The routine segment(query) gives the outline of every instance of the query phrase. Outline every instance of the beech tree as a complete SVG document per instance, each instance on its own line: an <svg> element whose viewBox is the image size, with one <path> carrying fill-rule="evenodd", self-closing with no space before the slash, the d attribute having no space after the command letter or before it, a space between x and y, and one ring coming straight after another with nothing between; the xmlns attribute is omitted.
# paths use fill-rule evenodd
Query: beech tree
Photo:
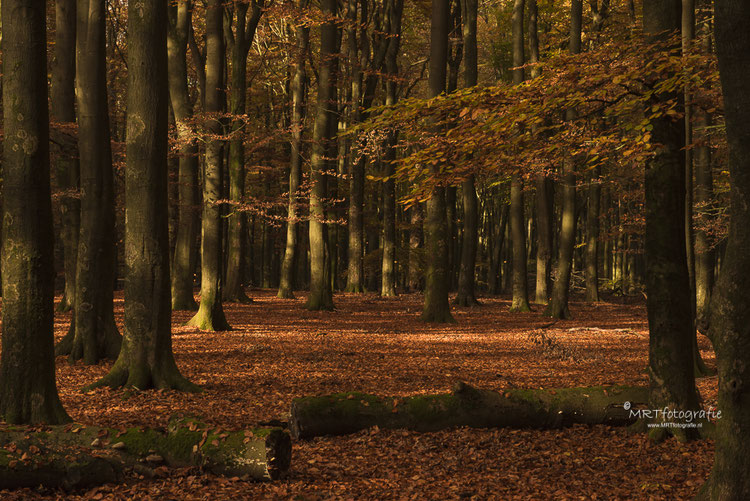
<svg viewBox="0 0 750 501"><path fill-rule="evenodd" d="M724 261L711 305L711 339L716 352L719 378L718 391L718 406L722 414L716 425L714 462L709 479L698 494L697 499L730 501L750 498L750 479L746 474L750 458L746 453L750 432L750 418L746 369L750 363L750 295L748 291L747 278L750 271L750 255L746 252L750 238L750 129L747 118L750 113L750 97L746 91L750 81L750 35L745 28L750 22L750 6L745 2L734 0L715 0L715 26L716 48L725 106L726 131L729 150L729 168L731 187L731 205L729 234Z"/></svg>
<svg viewBox="0 0 750 501"><path fill-rule="evenodd" d="M559 250L557 264L555 270L555 280L550 302L544 314L554 318L568 318L570 314L568 304L571 273L576 234L576 182L575 161L571 153L565 156L562 165L562 213L559 242ZM581 52L582 13L582 0L572 0L571 5L570 36L568 50L570 54L577 54ZM569 109L565 111L567 121L573 120L575 116L575 110Z"/></svg>
<svg viewBox="0 0 750 501"><path fill-rule="evenodd" d="M530 311L528 299L526 237L526 230L524 222L524 210L523 181L520 174L513 174L511 180L510 209L510 220L513 261L513 279L511 312L525 312ZM524 41L524 20L525 0L514 0L512 24L513 38L513 84L520 85L525 79L523 66L525 62Z"/></svg>
<svg viewBox="0 0 750 501"><path fill-rule="evenodd" d="M458 289L456 304L463 306L472 306L478 303L475 294L475 273L477 248L479 235L478 228L479 218L475 176L471 175L462 182L461 188L464 216L464 233L462 242ZM463 24L464 78L464 86L468 88L476 86L478 82L477 30L478 0L461 0Z"/></svg>
<svg viewBox="0 0 750 501"><path fill-rule="evenodd" d="M201 251L201 296L199 310L187 324L191 326L210 331L224 331L230 329L223 310L221 293L222 245L223 220L219 204L222 191L223 142L221 138L223 132L220 114L223 109L224 72L226 51L224 36L224 6L221 0L210 0L207 5L206 14L206 61L205 73L206 77L205 94L206 131L209 136L206 147L203 178L203 197Z"/></svg>
<svg viewBox="0 0 750 501"><path fill-rule="evenodd" d="M397 133L392 131L386 139L384 161L384 175L386 179L383 185L383 238L382 242L383 254L381 268L382 281L381 288L381 296L396 296L396 247L397 243L396 226L396 182L393 176L396 157L396 149ZM386 7L386 18L384 23L387 28L387 47L385 60L386 78L386 106L395 105L398 99L398 58L400 50L401 36L401 26L403 10L403 0L388 0Z"/></svg>
<svg viewBox="0 0 750 501"><path fill-rule="evenodd" d="M76 265L78 253L78 242L80 227L80 201L78 194L80 175L77 144L71 132L66 130L51 139L58 144L57 158L54 172L57 183L57 188L64 192L60 207L62 225L61 238L64 254L65 288L57 311L67 311L72 309L75 296ZM76 0L58 0L55 4L55 32L54 55L51 66L50 104L51 120L68 129L74 125L76 120L75 107L76 21Z"/></svg>
<svg viewBox="0 0 750 501"><path fill-rule="evenodd" d="M331 263L326 257L326 252L330 252L329 248L324 205L327 192L326 188L329 163L325 154L334 138L333 123L334 125L335 102L332 98L334 89L337 84L335 68L336 66L338 29L335 21L339 3L335 0L322 0L321 8L326 20L320 27L321 49L321 59L318 75L318 98L312 145L311 166L310 216L309 229L311 282L307 308L311 310L330 310L334 308L328 267Z"/></svg>
<svg viewBox="0 0 750 501"><path fill-rule="evenodd" d="M166 19L167 4L160 2L149 2L128 11L128 55L127 136L125 257L127 270L125 280L125 330L122 348L118 358L108 375L92 386L126 386L144 390L150 388L172 388L182 390L194 390L198 388L181 376L173 357L171 339L171 287L169 261L167 198L168 108Z"/></svg>
<svg viewBox="0 0 750 501"><path fill-rule="evenodd" d="M684 208L685 198L684 122L665 115L652 119L655 152L647 159L645 174L646 248L646 287L649 330L649 371L651 390L649 403L655 408L671 407L679 409L696 409L698 402L693 370L693 343L694 329L685 243ZM681 0L661 0L643 3L644 35L651 41L662 41L681 28ZM681 101L681 97L673 93L654 93L649 104L656 106L667 100ZM666 432L665 428L651 428L651 435L658 436ZM694 434L687 428L683 433L688 437Z"/></svg>
<svg viewBox="0 0 750 501"><path fill-rule="evenodd" d="M291 90L291 136L289 186L289 193L286 244L281 273L278 297L289 299L294 298L293 290L294 284L294 267L297 255L299 225L298 221L301 216L300 204L298 191L302 182L302 156L304 125L304 119L306 104L307 76L306 59L309 49L310 27L304 23L299 23L294 28L297 44L293 60L294 75L292 79ZM298 0L297 8L301 10L307 7L309 0Z"/></svg>
<svg viewBox="0 0 750 501"><path fill-rule="evenodd" d="M2 249L1 257L3 303L2 312L2 354L0 358L0 416L8 423L40 423L57 424L70 421L58 397L55 379L55 365L53 349L54 285L53 240L49 148L49 117L47 105L46 1L4 0L1 5L3 23L3 125L4 129L3 160Z"/></svg>
<svg viewBox="0 0 750 501"><path fill-rule="evenodd" d="M249 3L237 2L234 9L236 21L234 33L228 23L224 28L231 55L230 113L236 117L231 124L232 139L229 143L229 199L238 204L242 203L245 190L245 149L244 144L246 123L242 117L245 113L247 88L247 57L254 38L257 27L263 13L264 1L253 0L251 10ZM228 218L228 239L226 274L226 283L222 289L223 301L250 302L242 286L243 282L244 263L246 259L245 245L246 215L242 210L232 212Z"/></svg>
<svg viewBox="0 0 750 501"><path fill-rule="evenodd" d="M118 355L122 339L114 322L113 305L113 290L116 274L115 215L112 155L106 77L105 20L105 0L78 0L77 7L76 46L76 88L80 169L80 207L81 211L76 274L76 294L73 306L74 310L69 332L56 346L56 355L68 354L71 362L82 359L86 364L94 364L104 358L115 359Z"/></svg>
<svg viewBox="0 0 750 501"><path fill-rule="evenodd" d="M446 210L445 187L438 184L432 189L431 196L426 205L425 244L429 257L425 274L425 293L422 320L428 322L454 322L451 314L449 300L450 275L448 267L448 234ZM432 97L438 96L444 92L446 88L450 8L450 0L434 0L432 4L429 80L429 90ZM438 174L440 165L433 165L432 170Z"/></svg>
<svg viewBox="0 0 750 501"><path fill-rule="evenodd" d="M194 138L195 131L192 123L193 113L193 105L189 94L188 81L187 49L192 23L192 2L188 0L182 0L169 4L168 51L168 78L170 99L175 118L178 138L180 142L178 180L178 218L171 278L172 306L173 310L197 310L197 304L193 296L194 274L198 256L197 236L200 225L200 210L198 145Z"/></svg>

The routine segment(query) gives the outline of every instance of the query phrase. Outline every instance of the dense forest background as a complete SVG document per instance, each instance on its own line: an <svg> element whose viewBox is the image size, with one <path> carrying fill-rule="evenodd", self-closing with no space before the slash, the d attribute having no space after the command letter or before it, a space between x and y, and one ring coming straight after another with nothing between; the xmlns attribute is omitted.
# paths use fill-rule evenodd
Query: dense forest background
<svg viewBox="0 0 750 501"><path fill-rule="evenodd" d="M350 434L466 432L466 428L494 428L493 436L468 435L483 447L509 437L496 430L531 428L556 451L549 430L573 427L572 442L585 443L589 434L626 425L641 438L614 440L661 452L714 453L714 469L667 473L651 458L652 469L682 486L642 483L643 492L695 494L701 499L750 499L746 445L750 430L745 369L750 363L750 295L746 294L750 243L750 96L750 8L735 0L596 1L480 0L222 0L155 2L112 0L2 0L2 339L0 391L0 488L75 488L124 481L137 492L139 480L162 478L177 492L200 472L243 484L252 480L284 480L290 473L293 447L318 455L315 438ZM460 498L488 493L489 484L460 488L445 474L441 485ZM263 495L306 491L293 479ZM583 463L559 459L560 471ZM148 401L159 411L145 415Z"/></svg>

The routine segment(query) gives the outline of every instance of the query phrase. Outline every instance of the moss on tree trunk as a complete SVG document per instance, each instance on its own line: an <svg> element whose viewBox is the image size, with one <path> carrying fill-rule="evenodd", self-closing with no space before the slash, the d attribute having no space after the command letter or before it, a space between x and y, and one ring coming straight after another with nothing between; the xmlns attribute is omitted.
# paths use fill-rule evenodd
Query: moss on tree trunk
<svg viewBox="0 0 750 501"><path fill-rule="evenodd" d="M192 418L172 419L166 431L136 428L121 430L80 425L52 426L34 430L18 427L6 427L0 435L0 489L38 486L72 488L119 481L125 468L137 467L139 471L148 471L159 466L180 467L194 466L218 475L234 476L264 481L281 479L287 475L291 460L291 441L289 433L278 428L262 428L237 431L224 431Z"/></svg>
<svg viewBox="0 0 750 501"><path fill-rule="evenodd" d="M356 392L295 399L292 403L290 429L294 438L309 438L322 435L340 435L354 432L376 425L382 428L422 431L434 431L461 426L481 428L504 427L549 429L578 424L606 424L614 426L632 424L635 420L623 406L626 401L633 405L644 404L648 401L648 388L620 386L532 390L514 389L501 392L477 389L459 382L452 393L409 397L380 397Z"/></svg>

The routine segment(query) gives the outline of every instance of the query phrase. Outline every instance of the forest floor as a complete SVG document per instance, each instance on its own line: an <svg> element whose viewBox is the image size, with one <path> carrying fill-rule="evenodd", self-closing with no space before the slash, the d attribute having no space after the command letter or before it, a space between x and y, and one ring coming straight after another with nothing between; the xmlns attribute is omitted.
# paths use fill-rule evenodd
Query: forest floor
<svg viewBox="0 0 750 501"><path fill-rule="evenodd" d="M78 388L107 373L109 363L96 366L69 365L64 357L57 359L58 386L64 405L75 422L121 427L126 425L163 426L174 413L193 415L226 429L241 429L269 419L286 419L293 397L355 390L394 396L448 392L457 381L488 389L584 386L607 384L646 384L648 338L646 312L642 298L611 298L598 304L571 303L572 320L552 323L537 312L510 315L508 298L481 298L481 307L453 309L457 325L430 325L419 322L422 300L420 295L402 295L393 299L369 295L337 294L335 312L309 312L303 309L304 292L295 300L278 300L272 290L253 290L253 304L224 306L233 331L207 334L182 325L192 314L178 311L173 316L173 343L176 360L183 374L206 390L194 395L162 390L141 392L102 389L83 394ZM71 493L32 490L0 491L0 499L299 499L685 499L693 496L709 474L713 455L712 441L651 443L644 435L634 435L621 428L580 426L550 431L460 429L431 433L371 429L352 435L295 442L289 479L263 484L215 476L191 470L171 470L165 478L128 478L126 483ZM705 406L716 405L716 376L698 380ZM66 333L70 314L57 314L56 338ZM709 367L716 364L707 339L698 340ZM122 329L122 294L116 298L117 320ZM540 328L551 342L539 344Z"/></svg>

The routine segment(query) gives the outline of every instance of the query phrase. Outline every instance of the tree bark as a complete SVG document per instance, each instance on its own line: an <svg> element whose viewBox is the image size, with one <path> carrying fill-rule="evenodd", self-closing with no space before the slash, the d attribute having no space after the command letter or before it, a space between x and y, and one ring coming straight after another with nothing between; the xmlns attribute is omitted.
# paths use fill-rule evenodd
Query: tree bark
<svg viewBox="0 0 750 501"><path fill-rule="evenodd" d="M475 175L471 175L461 184L464 218L463 235L456 304L460 306L473 306L478 304L475 294L475 274L478 239L478 200L476 192ZM477 85L478 79L477 19L478 15L478 0L462 0L464 68L464 84L467 89Z"/></svg>
<svg viewBox="0 0 750 501"><path fill-rule="evenodd" d="M710 115L700 107L695 107L694 111L695 121L696 143L694 151L695 187L695 203L707 210L712 207L714 202L712 163L708 132L712 122ZM699 326L707 324L708 320L711 297L714 284L714 271L716 260L715 250L705 230L698 228L695 235L696 243L696 319ZM712 51L710 28L705 28L704 39L705 37L704 48L708 53Z"/></svg>
<svg viewBox="0 0 750 501"><path fill-rule="evenodd" d="M511 181L510 214L510 226L512 246L513 284L512 289L512 303L510 311L515 312L529 312L530 308L528 300L526 239L523 192L523 182L520 174L513 174ZM525 62L524 45L524 32L523 28L525 0L515 0L514 4L512 21L513 41L513 81L514 85L520 85L525 79L523 66Z"/></svg>
<svg viewBox="0 0 750 501"><path fill-rule="evenodd" d="M188 88L187 47L192 21L192 1L182 0L175 4L169 5L168 56L168 77L171 102L174 112L180 151L178 177L178 223L172 267L171 289L173 310L196 310L198 306L194 298L194 273L198 255L197 238L200 223L199 209L200 203L198 146L194 139L193 110Z"/></svg>
<svg viewBox="0 0 750 501"><path fill-rule="evenodd" d="M715 28L716 48L725 106L726 131L729 149L730 196L731 204L729 233L719 279L712 299L710 336L717 356L719 378L718 407L722 413L716 427L714 462L710 477L696 499L725 501L750 498L750 478L745 474L750 468L750 456L746 453L750 440L750 415L748 401L750 390L747 379L747 368L750 364L750 296L747 285L747 278L750 273L750 255L746 252L750 241L750 129L747 118L750 113L750 95L746 92L750 81L750 35L746 28L750 23L750 6L745 2L734 0L716 0L715 5Z"/></svg>
<svg viewBox="0 0 750 501"><path fill-rule="evenodd" d="M76 141L71 132L63 131L60 135L60 144L55 167L55 176L58 188L63 193L60 206L62 227L61 234L64 256L65 290L57 311L65 312L72 309L75 296L75 282L80 224L80 201L79 197L80 171ZM76 32L76 0L58 0L55 4L55 31L54 58L51 67L50 106L52 121L65 128L75 127L75 54Z"/></svg>
<svg viewBox="0 0 750 501"><path fill-rule="evenodd" d="M528 300L527 272L526 235L524 219L523 183L519 175L514 175L511 180L510 221L510 235L512 246L513 273L512 288L512 302L510 312L526 312L531 311Z"/></svg>
<svg viewBox="0 0 750 501"><path fill-rule="evenodd" d="M396 297L396 199L394 174L396 155L397 132L390 132L386 140L386 152L384 158L384 175L386 179L383 186L383 252L381 270L382 281L381 286L381 296L388 297ZM398 96L398 58L401 40L401 27L403 7L403 0L389 0L386 16L385 24L388 28L388 42L385 61L386 73L386 106L395 106Z"/></svg>
<svg viewBox="0 0 750 501"><path fill-rule="evenodd" d="M244 117L246 109L247 79L247 59L255 34L257 26L263 14L264 0L253 0L249 20L247 16L250 3L237 3L235 7L236 19L236 32L231 36L231 27L227 26L228 38L231 42L231 62L230 111L234 118L231 125L232 139L229 144L229 190L230 200L237 205L241 204L244 197L245 185L245 161L244 132L246 125ZM223 300L244 303L252 302L243 289L244 268L246 257L244 246L246 227L246 214L241 209L232 211L227 219L228 229L228 241L226 275L226 283L222 289Z"/></svg>
<svg viewBox="0 0 750 501"><path fill-rule="evenodd" d="M693 337L695 332L692 318L692 304L685 247L685 196L684 121L665 116L652 119L653 144L658 145L655 152L646 164L645 185L646 229L645 235L647 304L650 336L649 343L650 404L655 408L670 407L680 409L695 409L699 405L693 370ZM680 28L680 0L662 0L644 3L644 34L649 40L659 41ZM681 100L681 96L674 93L655 95L647 106L657 105L663 100ZM651 429L651 436L658 439L668 430L660 427ZM694 436L694 430L685 429L685 437Z"/></svg>
<svg viewBox="0 0 750 501"><path fill-rule="evenodd" d="M53 347L54 299L53 224L51 200L49 150L49 126L46 61L46 1L3 0L2 4L3 34L3 125L4 131L3 166L2 243L1 253L2 281L2 352L0 359L0 417L8 423L61 423L69 420L58 396L55 379L55 365Z"/></svg>
<svg viewBox="0 0 750 501"><path fill-rule="evenodd" d="M410 397L381 397L356 392L324 396L296 398L292 403L290 427L293 438L309 439L317 436L350 434L373 426L388 429L404 429L427 432L462 426L477 428L509 427L513 428L556 429L576 424L620 426L631 424L636 420L624 404L629 401L632 406L647 404L649 390L644 387L602 386L589 388L531 389L511 389L501 392L473 388L459 381L451 394L426 395Z"/></svg>
<svg viewBox="0 0 750 501"><path fill-rule="evenodd" d="M597 302L600 300L599 295L599 247L600 213L601 186L600 169L596 167L590 180L588 195L586 226L585 272L586 301L591 302Z"/></svg>
<svg viewBox="0 0 750 501"><path fill-rule="evenodd" d="M136 472L149 476L154 474L153 468L165 465L173 468L197 467L216 475L244 477L261 481L276 480L286 478L291 460L291 440L288 433L278 428L259 428L236 431L222 431L193 418L172 419L166 431L152 429L132 428L121 431L114 429L80 425L52 426L39 433L23 428L4 429L0 445L16 444L15 449L0 468L0 489L43 486L53 488L79 488L122 480L124 467L132 467ZM22 461L24 453L31 458ZM29 452L32 447L41 452ZM9 466L10 461L15 461L14 466Z"/></svg>
<svg viewBox="0 0 750 501"><path fill-rule="evenodd" d="M326 255L328 247L328 237L326 229L326 212L324 206L327 197L326 180L329 163L326 159L326 153L333 138L333 127L336 102L331 99L336 83L336 66L338 30L335 20L339 3L335 0L322 0L321 9L327 20L320 28L321 44L321 59L318 76L318 98L311 159L311 178L309 235L310 245L310 265L311 275L310 292L306 307L310 310L332 310L334 307Z"/></svg>
<svg viewBox="0 0 750 501"><path fill-rule="evenodd" d="M695 321L696 278L695 273L695 240L693 224L693 212L694 208L693 197L693 112L691 92L690 86L685 86L684 91L684 129L686 149L684 153L685 163L685 197L684 218L686 254L693 309L693 317ZM684 56L688 55L695 36L695 0L681 0L682 5L681 14L681 29L682 51ZM698 352L695 357L700 357Z"/></svg>
<svg viewBox="0 0 750 501"><path fill-rule="evenodd" d="M307 76L306 59L309 49L310 28L306 25L300 24L295 27L297 43L296 52L294 60L294 76L292 82L292 94L291 129L292 135L290 157L289 192L289 203L288 207L286 243L279 288L277 295L280 298L290 299L294 298L294 268L298 243L299 220L301 216L298 199L299 195L298 191L302 182L302 144L306 99ZM297 7L301 10L307 6L309 0L299 0Z"/></svg>
<svg viewBox="0 0 750 501"><path fill-rule="evenodd" d="M574 159L568 154L562 163L562 217L559 242L559 251L551 300L544 314L553 318L570 318L568 303L576 233L576 177ZM579 54L581 50L582 0L572 0L571 7L571 17L569 47L569 54ZM566 113L566 120L572 120L575 115L575 110L569 109Z"/></svg>
<svg viewBox="0 0 750 501"><path fill-rule="evenodd" d="M126 386L144 390L149 388L193 390L198 388L181 376L173 357L171 339L171 295L169 262L167 196L168 117L167 54L166 35L167 7L164 3L152 2L131 10L128 17L128 37L127 154L125 195L126 202L125 252L127 268L125 283L124 339L119 356L109 373L92 387L109 386L113 387Z"/></svg>
<svg viewBox="0 0 750 501"><path fill-rule="evenodd" d="M221 298L222 237L222 220L220 207L218 202L222 197L222 166L223 162L222 141L215 136L222 136L222 124L219 115L222 109L224 83L225 49L223 26L224 8L222 0L210 0L207 5L206 14L206 90L205 97L206 131L214 137L207 140L203 179L203 203L201 249L201 297L199 310L187 325L210 331L231 330L224 313Z"/></svg>
<svg viewBox="0 0 750 501"><path fill-rule="evenodd" d="M119 352L122 339L115 324L113 310L113 285L115 281L116 267L114 193L106 78L105 25L105 0L77 0L76 49L77 54L76 75L76 87L81 187L81 215L76 274L76 293L73 316L68 334L56 345L56 355L68 354L71 362L81 359L87 364L95 364L102 358L115 359Z"/></svg>
<svg viewBox="0 0 750 501"><path fill-rule="evenodd" d="M427 202L426 227L426 249L429 257L425 273L425 283L424 306L421 318L426 322L454 322L450 309L449 299L450 275L448 259L448 236L445 190L435 178L436 185L432 190L431 197ZM443 93L446 88L446 72L447 68L450 7L450 0L433 0L432 5L429 86L431 98ZM439 166L433 166L433 176L439 176Z"/></svg>
<svg viewBox="0 0 750 501"><path fill-rule="evenodd" d="M423 232L424 224L424 210L421 203L417 202L409 209L410 226L409 235L409 249L408 286L410 291L417 291L422 289L422 279L424 275L423 270L423 250L422 248L424 236Z"/></svg>

